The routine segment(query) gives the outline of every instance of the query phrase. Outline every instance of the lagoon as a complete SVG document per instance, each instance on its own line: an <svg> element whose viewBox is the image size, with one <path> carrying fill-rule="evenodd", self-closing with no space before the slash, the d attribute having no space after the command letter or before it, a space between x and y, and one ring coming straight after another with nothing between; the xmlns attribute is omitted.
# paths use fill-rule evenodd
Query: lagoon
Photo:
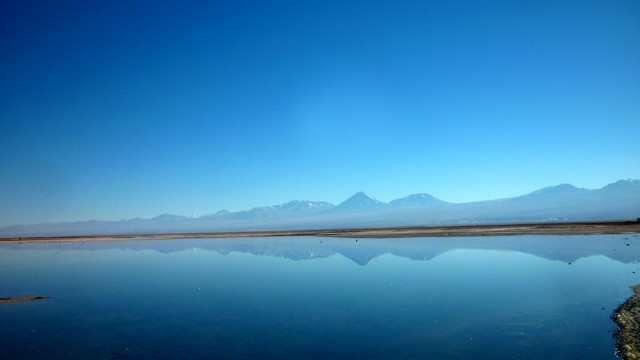
<svg viewBox="0 0 640 360"><path fill-rule="evenodd" d="M383 239L307 237L242 238L0 244L0 297L38 295L51 297L41 301L0 305L0 358L312 358L583 359L615 359L611 312L632 293L628 286L640 283L640 239L637 234L561 236L541 235L519 236Z"/></svg>

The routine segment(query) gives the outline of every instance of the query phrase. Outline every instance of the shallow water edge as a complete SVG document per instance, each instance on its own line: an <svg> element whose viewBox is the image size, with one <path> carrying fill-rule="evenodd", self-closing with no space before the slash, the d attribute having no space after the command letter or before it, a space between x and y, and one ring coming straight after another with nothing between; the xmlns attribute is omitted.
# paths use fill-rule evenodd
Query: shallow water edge
<svg viewBox="0 0 640 360"><path fill-rule="evenodd" d="M487 225L441 226L386 228L337 229L295 230L251 231L192 233L136 234L116 234L94 235L22 237L14 237L0 238L0 243L58 241L100 241L123 240L152 240L194 238L221 238L254 237L307 236L383 238L423 237L494 236L529 235L582 235L605 234L627 234L640 233L640 222L599 222L512 224Z"/></svg>

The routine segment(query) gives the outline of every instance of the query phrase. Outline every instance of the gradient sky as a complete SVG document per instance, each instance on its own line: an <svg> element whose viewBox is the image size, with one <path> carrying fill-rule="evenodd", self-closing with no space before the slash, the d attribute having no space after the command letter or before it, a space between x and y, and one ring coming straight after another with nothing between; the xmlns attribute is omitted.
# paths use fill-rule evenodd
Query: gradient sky
<svg viewBox="0 0 640 360"><path fill-rule="evenodd" d="M361 189L384 202L422 191L447 201L462 202L514 196L561 183L596 189L619 179L640 178L640 1L349 1L195 1L191 2L133 1L3 1L0 6L0 225L97 219L111 220L171 213L184 215L213 213L224 207L240 210L298 199L340 202Z"/></svg>

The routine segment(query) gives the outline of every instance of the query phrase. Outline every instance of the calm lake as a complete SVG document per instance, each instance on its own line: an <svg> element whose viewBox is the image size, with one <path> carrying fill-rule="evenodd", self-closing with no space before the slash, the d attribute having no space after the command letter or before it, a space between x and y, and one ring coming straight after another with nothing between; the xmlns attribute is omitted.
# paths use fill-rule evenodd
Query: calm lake
<svg viewBox="0 0 640 360"><path fill-rule="evenodd" d="M611 312L633 293L628 286L640 283L640 236L631 235L467 237L463 238L349 239L310 237L212 239L11 244L0 245L0 297L39 295L52 297L41 301L0 305L0 358L99 358L116 359L139 358L326 358L505 359L615 359Z"/></svg>

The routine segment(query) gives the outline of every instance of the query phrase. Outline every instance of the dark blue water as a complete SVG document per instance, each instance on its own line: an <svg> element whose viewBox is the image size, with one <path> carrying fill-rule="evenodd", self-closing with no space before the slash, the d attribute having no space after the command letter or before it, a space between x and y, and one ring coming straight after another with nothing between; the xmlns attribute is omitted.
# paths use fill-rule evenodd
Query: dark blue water
<svg viewBox="0 0 640 360"><path fill-rule="evenodd" d="M34 295L51 296L49 300L0 305L0 358L292 358L569 359L615 359L610 313L632 293L627 286L640 283L640 238L636 235L596 236L525 236L503 237L394 239L272 238L241 239L204 239L79 243L20 244L0 245L0 297Z"/></svg>

